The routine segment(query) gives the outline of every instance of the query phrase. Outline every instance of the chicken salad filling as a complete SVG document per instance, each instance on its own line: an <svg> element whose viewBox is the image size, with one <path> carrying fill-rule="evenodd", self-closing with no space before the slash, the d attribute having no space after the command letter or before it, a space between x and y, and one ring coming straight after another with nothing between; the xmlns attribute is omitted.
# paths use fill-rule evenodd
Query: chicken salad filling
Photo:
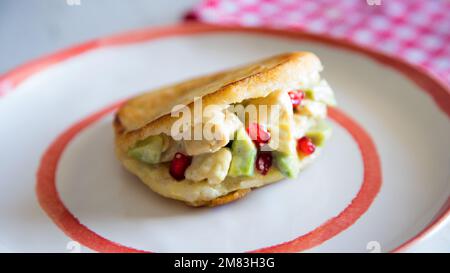
<svg viewBox="0 0 450 273"><path fill-rule="evenodd" d="M321 80L309 88L290 90L275 90L265 97L250 99L224 109L220 109L207 119L202 121L201 127L210 126L215 138L211 139L180 139L164 134L150 136L138 142L128 150L128 156L147 164L168 164L171 176L176 180L181 181L185 179L195 182L205 181L211 185L219 184L228 177L253 176L255 172L265 175L270 168L276 168L286 177L296 177L300 169L300 164L322 147L331 134L331 129L325 120L327 115L327 106L334 106L336 103L333 92L325 80ZM257 111L240 112L235 109L254 107Z"/></svg>

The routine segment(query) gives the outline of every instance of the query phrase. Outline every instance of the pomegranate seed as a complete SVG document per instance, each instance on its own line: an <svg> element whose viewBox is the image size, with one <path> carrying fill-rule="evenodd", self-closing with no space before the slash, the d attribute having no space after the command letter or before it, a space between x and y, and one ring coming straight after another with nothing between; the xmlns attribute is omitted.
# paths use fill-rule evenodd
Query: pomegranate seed
<svg viewBox="0 0 450 273"><path fill-rule="evenodd" d="M247 129L247 133L248 133L250 137L254 142L257 147L260 147L269 142L271 137L269 132L262 126L257 123L250 123Z"/></svg>
<svg viewBox="0 0 450 273"><path fill-rule="evenodd" d="M293 107L295 107L301 104L302 100L303 100L305 95L303 91L301 90L291 90L293 91L289 91L288 93L290 97Z"/></svg>
<svg viewBox="0 0 450 273"><path fill-rule="evenodd" d="M262 175L266 175L272 165L272 156L271 152L259 152L256 159L255 166L256 164L256 168Z"/></svg>
<svg viewBox="0 0 450 273"><path fill-rule="evenodd" d="M313 153L314 153L316 147L315 146L310 138L306 137L301 137L303 138L298 139L297 144L297 151L305 155L309 155Z"/></svg>
<svg viewBox="0 0 450 273"><path fill-rule="evenodd" d="M185 155L181 153L176 153L174 157L171 162L170 169L170 173L173 178L179 181L184 179L185 177L185 170L189 167L190 163L191 165L192 157Z"/></svg>

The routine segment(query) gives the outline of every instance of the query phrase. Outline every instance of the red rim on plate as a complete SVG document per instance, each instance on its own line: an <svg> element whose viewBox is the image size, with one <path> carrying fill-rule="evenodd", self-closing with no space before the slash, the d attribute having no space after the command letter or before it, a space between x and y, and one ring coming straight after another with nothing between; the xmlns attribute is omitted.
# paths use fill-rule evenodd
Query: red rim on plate
<svg viewBox="0 0 450 273"><path fill-rule="evenodd" d="M333 108L329 108L329 117L347 131L356 143L363 162L363 180L357 194L345 208L338 214L325 221L317 227L288 241L250 251L251 252L300 252L322 244L352 226L369 208L375 199L381 187L382 182L381 165L376 147L370 135L356 122L340 110ZM54 140L43 155L37 173L36 192L40 206L58 227L68 236L87 247L98 252L147 252L147 250L135 249L110 240L97 233L81 223L75 215L71 213L59 196L56 183L56 174L61 157L67 146L78 134L97 121L118 109L122 102L119 102L92 114L71 126Z"/></svg>
<svg viewBox="0 0 450 273"><path fill-rule="evenodd" d="M91 50L110 46L130 44L166 37L188 35L212 32L242 32L275 36L300 40L308 40L356 52L367 56L381 63L396 69L413 81L432 97L440 109L450 117L450 89L446 84L436 77L424 70L408 63L403 60L383 53L359 46L348 41L337 39L329 36L319 35L304 32L256 28L231 27L207 25L198 23L190 23L164 27L139 30L94 40L50 55L30 62L0 76L0 98L6 94L12 91L22 82L31 76L53 65ZM450 216L450 197L431 223L415 236L393 250L393 252L401 252L433 231Z"/></svg>

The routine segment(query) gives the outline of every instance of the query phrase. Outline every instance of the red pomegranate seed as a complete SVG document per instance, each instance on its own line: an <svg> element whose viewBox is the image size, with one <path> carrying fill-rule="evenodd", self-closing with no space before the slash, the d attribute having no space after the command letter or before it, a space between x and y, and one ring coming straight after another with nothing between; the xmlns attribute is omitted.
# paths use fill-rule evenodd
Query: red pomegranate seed
<svg viewBox="0 0 450 273"><path fill-rule="evenodd" d="M302 100L303 100L305 95L303 91L301 90L291 90L293 91L289 91L288 93L290 97L291 101L293 105L293 107L295 107L301 104Z"/></svg>
<svg viewBox="0 0 450 273"><path fill-rule="evenodd" d="M255 166L256 164L256 168L262 175L266 175L272 165L272 156L271 152L259 152L256 159Z"/></svg>
<svg viewBox="0 0 450 273"><path fill-rule="evenodd" d="M247 129L247 133L248 133L250 137L254 142L257 147L260 147L269 142L271 137L269 132L262 126L256 123L250 123Z"/></svg>
<svg viewBox="0 0 450 273"><path fill-rule="evenodd" d="M311 139L305 136L297 140L297 151L305 155L309 155L313 153L314 153L315 149L316 148Z"/></svg>
<svg viewBox="0 0 450 273"><path fill-rule="evenodd" d="M176 153L174 157L171 162L170 169L170 173L173 178L179 181L184 179L185 177L185 170L189 167L190 163L191 165L192 157L185 155L181 153Z"/></svg>

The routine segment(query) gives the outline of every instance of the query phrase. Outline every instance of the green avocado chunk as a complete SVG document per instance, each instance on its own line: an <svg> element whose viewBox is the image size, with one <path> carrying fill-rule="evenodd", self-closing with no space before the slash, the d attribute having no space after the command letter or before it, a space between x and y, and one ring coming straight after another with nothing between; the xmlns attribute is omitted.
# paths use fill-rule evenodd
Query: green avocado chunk
<svg viewBox="0 0 450 273"><path fill-rule="evenodd" d="M298 156L296 153L292 153L288 154L277 151L273 151L275 162L275 163L280 172L286 177L291 178L295 178L298 174L300 170L300 168Z"/></svg>
<svg viewBox="0 0 450 273"><path fill-rule="evenodd" d="M306 133L306 136L310 138L315 145L320 147L324 145L325 141L329 138L332 132L331 126L325 121L321 120L317 123L317 124Z"/></svg>
<svg viewBox="0 0 450 273"><path fill-rule="evenodd" d="M232 158L228 174L233 177L242 176L252 176L254 172L254 167L257 151L257 150L251 138L249 137L244 128L240 128L236 133L233 141L231 146Z"/></svg>
<svg viewBox="0 0 450 273"><path fill-rule="evenodd" d="M143 140L137 142L135 146L128 151L128 155L133 158L141 161L146 163L153 164L159 163L162 151L163 145L163 137L159 135L150 136Z"/></svg>
<svg viewBox="0 0 450 273"><path fill-rule="evenodd" d="M305 93L305 98L308 99L315 100L314 93L315 92L311 89L308 89L304 91Z"/></svg>

